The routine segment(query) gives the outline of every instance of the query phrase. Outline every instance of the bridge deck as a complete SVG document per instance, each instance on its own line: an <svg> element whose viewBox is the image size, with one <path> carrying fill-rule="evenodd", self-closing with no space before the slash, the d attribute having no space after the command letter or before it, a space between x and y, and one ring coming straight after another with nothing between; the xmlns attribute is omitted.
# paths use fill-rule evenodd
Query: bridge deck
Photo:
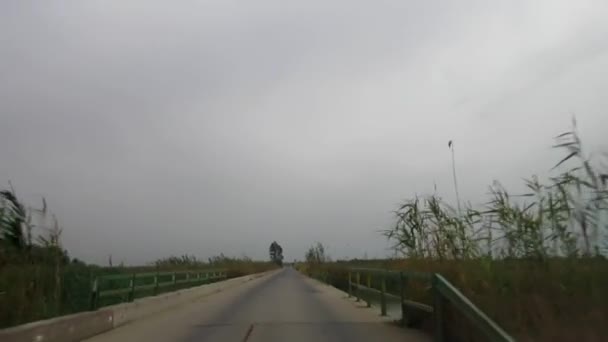
<svg viewBox="0 0 608 342"><path fill-rule="evenodd" d="M88 340L90 342L137 341L159 342L180 341L186 342L203 341L288 341L292 342L303 341L410 341L414 342L431 341L428 337L420 332L399 328L388 323L389 319L380 317L377 308L370 309L364 308L364 304L347 300L342 292L301 275L293 269L287 268L273 274L201 299L188 305L173 309L124 326Z"/></svg>

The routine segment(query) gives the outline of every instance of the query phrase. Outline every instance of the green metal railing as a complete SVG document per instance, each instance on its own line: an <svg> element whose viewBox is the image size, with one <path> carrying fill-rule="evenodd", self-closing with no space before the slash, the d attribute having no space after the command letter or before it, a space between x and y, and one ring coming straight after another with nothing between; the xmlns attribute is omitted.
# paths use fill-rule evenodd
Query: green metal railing
<svg viewBox="0 0 608 342"><path fill-rule="evenodd" d="M153 295L183 287L190 287L222 280L227 278L227 274L225 270L185 270L187 271L167 272L157 272L105 275L97 277L92 281L90 299L90 306L93 311L100 306L100 299L116 297L122 302L129 302L134 300L138 294L145 293Z"/></svg>
<svg viewBox="0 0 608 342"><path fill-rule="evenodd" d="M468 319L470 323L490 341L505 342L516 341L478 308L445 278L438 274L403 271L392 271L379 269L359 268L350 268L348 275L348 290L349 296L354 297L360 302L363 293L379 295L381 315L385 316L387 312L387 298L397 299L401 304L401 321L405 323L408 310L415 309L423 311L433 315L435 324L434 331L434 341L441 342L450 340L446 333L445 303L449 303L461 314ZM408 285L410 280L420 281L430 283L433 297L433 306L413 301L407 299ZM399 294L387 293L387 284L388 280L397 281ZM373 278L380 289L374 287ZM369 298L366 305L371 306ZM365 281L362 285L362 275Z"/></svg>

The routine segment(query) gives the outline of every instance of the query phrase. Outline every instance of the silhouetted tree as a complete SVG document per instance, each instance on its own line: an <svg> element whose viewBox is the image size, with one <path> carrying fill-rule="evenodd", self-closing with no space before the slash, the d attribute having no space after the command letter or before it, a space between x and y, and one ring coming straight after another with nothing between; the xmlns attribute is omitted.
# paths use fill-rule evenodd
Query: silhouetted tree
<svg viewBox="0 0 608 342"><path fill-rule="evenodd" d="M270 260L280 266L282 266L283 260L283 250L281 246L275 241L273 241L269 248L269 250Z"/></svg>

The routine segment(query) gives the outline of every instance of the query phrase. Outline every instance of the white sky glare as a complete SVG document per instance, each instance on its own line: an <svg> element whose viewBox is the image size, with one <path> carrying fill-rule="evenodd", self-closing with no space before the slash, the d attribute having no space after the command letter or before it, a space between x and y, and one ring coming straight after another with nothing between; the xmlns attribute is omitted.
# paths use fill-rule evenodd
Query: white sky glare
<svg viewBox="0 0 608 342"><path fill-rule="evenodd" d="M461 197L475 204L483 204L487 187L495 178L516 189L523 177L546 173L560 156L550 149L553 136L568 129L574 113L589 152L606 151L608 120L608 1L507 1L309 1L294 3L283 1L38 1L8 0L0 3L0 184L13 183L20 197L34 205L44 196L64 227L64 244L72 256L103 264L112 253L114 260L136 265L171 255L192 254L204 258L220 253L265 259L273 239L282 244L287 260L302 259L307 248L315 241L326 243L333 258L389 255L388 244L378 231L391 226L393 209L402 199L433 191L434 183L445 199L454 201L448 140L455 140Z"/></svg>

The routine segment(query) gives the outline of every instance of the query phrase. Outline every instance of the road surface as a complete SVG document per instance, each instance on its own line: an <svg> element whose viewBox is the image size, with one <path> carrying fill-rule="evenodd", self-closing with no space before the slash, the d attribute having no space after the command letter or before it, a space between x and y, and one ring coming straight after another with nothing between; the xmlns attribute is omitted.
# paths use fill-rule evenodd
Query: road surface
<svg viewBox="0 0 608 342"><path fill-rule="evenodd" d="M184 306L166 311L126 325L87 340L93 342L141 341L154 342L235 341L239 342L284 341L294 342L303 341L398 341L425 342L430 340L427 336L419 332L400 328L388 323L388 319L380 317L378 308L365 308L364 304L347 299L344 293L334 288L305 277L291 268L286 268L269 275L206 297Z"/></svg>

